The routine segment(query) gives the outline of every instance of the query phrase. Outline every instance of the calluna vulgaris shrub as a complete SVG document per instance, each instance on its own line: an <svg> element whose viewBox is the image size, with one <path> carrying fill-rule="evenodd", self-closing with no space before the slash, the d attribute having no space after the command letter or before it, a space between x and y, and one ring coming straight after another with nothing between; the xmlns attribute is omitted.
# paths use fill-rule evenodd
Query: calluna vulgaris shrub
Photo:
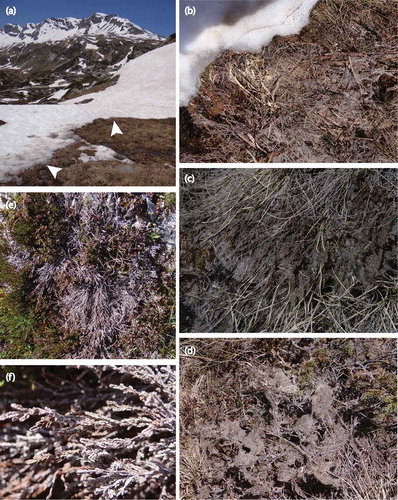
<svg viewBox="0 0 398 500"><path fill-rule="evenodd" d="M2 382L0 405L0 498L43 498L108 499L157 498L165 500L175 498L175 372L173 367L24 367L12 367L16 377L15 382ZM11 367L4 367L0 376L2 381Z"/></svg>

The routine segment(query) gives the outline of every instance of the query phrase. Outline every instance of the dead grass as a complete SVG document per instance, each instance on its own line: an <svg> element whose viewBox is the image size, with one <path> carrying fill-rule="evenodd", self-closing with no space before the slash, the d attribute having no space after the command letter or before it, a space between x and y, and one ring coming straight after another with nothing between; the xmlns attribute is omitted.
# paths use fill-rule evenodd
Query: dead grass
<svg viewBox="0 0 398 500"><path fill-rule="evenodd" d="M180 139L181 143L181 162L391 162L398 158L395 136L397 128L396 112L398 83L396 62L397 54L395 23L396 5L388 0L321 0L313 10L310 23L299 35L274 39L272 43L259 54L236 54L225 51L204 73L199 95L191 101L187 112L182 114Z"/></svg>
<svg viewBox="0 0 398 500"><path fill-rule="evenodd" d="M226 498L271 499L312 498L361 500L396 498L396 341L392 339L184 339L181 344L180 387L181 473L181 499ZM193 356L183 354L185 346L195 346L197 353Z"/></svg>
<svg viewBox="0 0 398 500"><path fill-rule="evenodd" d="M208 169L194 170L196 181L193 186L183 184L181 215L182 242L181 265L181 326L184 331L203 332L397 332L398 312L396 303L397 291L396 195L397 189L397 174L394 169Z"/></svg>

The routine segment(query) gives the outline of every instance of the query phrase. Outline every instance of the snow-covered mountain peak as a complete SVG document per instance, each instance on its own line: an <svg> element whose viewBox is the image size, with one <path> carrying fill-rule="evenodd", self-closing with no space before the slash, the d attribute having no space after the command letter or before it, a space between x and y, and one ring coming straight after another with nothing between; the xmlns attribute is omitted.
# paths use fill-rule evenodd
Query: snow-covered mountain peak
<svg viewBox="0 0 398 500"><path fill-rule="evenodd" d="M1 30L4 34L12 36L18 36L19 34L23 29L20 25L16 24L6 23L8 24L5 24L2 30Z"/></svg>
<svg viewBox="0 0 398 500"><path fill-rule="evenodd" d="M102 13L95 13L85 19L79 19L71 17L65 18L49 18L40 23L29 23L22 27L16 24L6 24L0 31L0 47L24 43L34 43L57 42L71 37L98 36L102 35L108 37L121 37L129 39L162 40L162 37L142 28L126 19L113 14L109 15Z"/></svg>

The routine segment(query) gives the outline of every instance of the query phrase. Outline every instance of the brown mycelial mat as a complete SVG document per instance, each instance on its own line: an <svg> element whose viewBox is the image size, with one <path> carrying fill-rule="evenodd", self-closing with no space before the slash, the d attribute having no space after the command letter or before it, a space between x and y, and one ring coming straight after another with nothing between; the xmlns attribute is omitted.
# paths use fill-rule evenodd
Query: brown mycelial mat
<svg viewBox="0 0 398 500"><path fill-rule="evenodd" d="M391 339L190 339L182 342L180 395L181 433L181 499L262 499L277 500L302 498L371 500L396 498L396 341ZM187 346L196 348L195 356L183 354Z"/></svg>
<svg viewBox="0 0 398 500"><path fill-rule="evenodd" d="M285 169L207 169L183 169L181 179L182 192L181 201L181 329L188 332L395 332L398 328L397 287L397 199L398 173L396 169L349 169L345 168ZM193 174L196 182L185 184L185 174Z"/></svg>

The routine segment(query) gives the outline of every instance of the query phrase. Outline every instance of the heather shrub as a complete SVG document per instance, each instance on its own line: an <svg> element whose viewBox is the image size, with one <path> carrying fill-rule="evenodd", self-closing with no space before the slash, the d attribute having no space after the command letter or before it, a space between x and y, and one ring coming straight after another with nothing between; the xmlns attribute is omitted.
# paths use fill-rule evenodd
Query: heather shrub
<svg viewBox="0 0 398 500"><path fill-rule="evenodd" d="M18 207L14 210L4 210L0 218L0 305L1 344L6 357L152 357L172 355L174 332L174 219L175 201L172 195L99 193L95 194L26 194L4 196L8 200L14 200Z"/></svg>
<svg viewBox="0 0 398 500"><path fill-rule="evenodd" d="M5 372L13 371L16 376L15 382L1 382L0 415L1 426L0 437L0 498L49 498L108 499L157 498L167 500L175 497L175 373L173 367L36 367L2 367L1 380L5 379Z"/></svg>

